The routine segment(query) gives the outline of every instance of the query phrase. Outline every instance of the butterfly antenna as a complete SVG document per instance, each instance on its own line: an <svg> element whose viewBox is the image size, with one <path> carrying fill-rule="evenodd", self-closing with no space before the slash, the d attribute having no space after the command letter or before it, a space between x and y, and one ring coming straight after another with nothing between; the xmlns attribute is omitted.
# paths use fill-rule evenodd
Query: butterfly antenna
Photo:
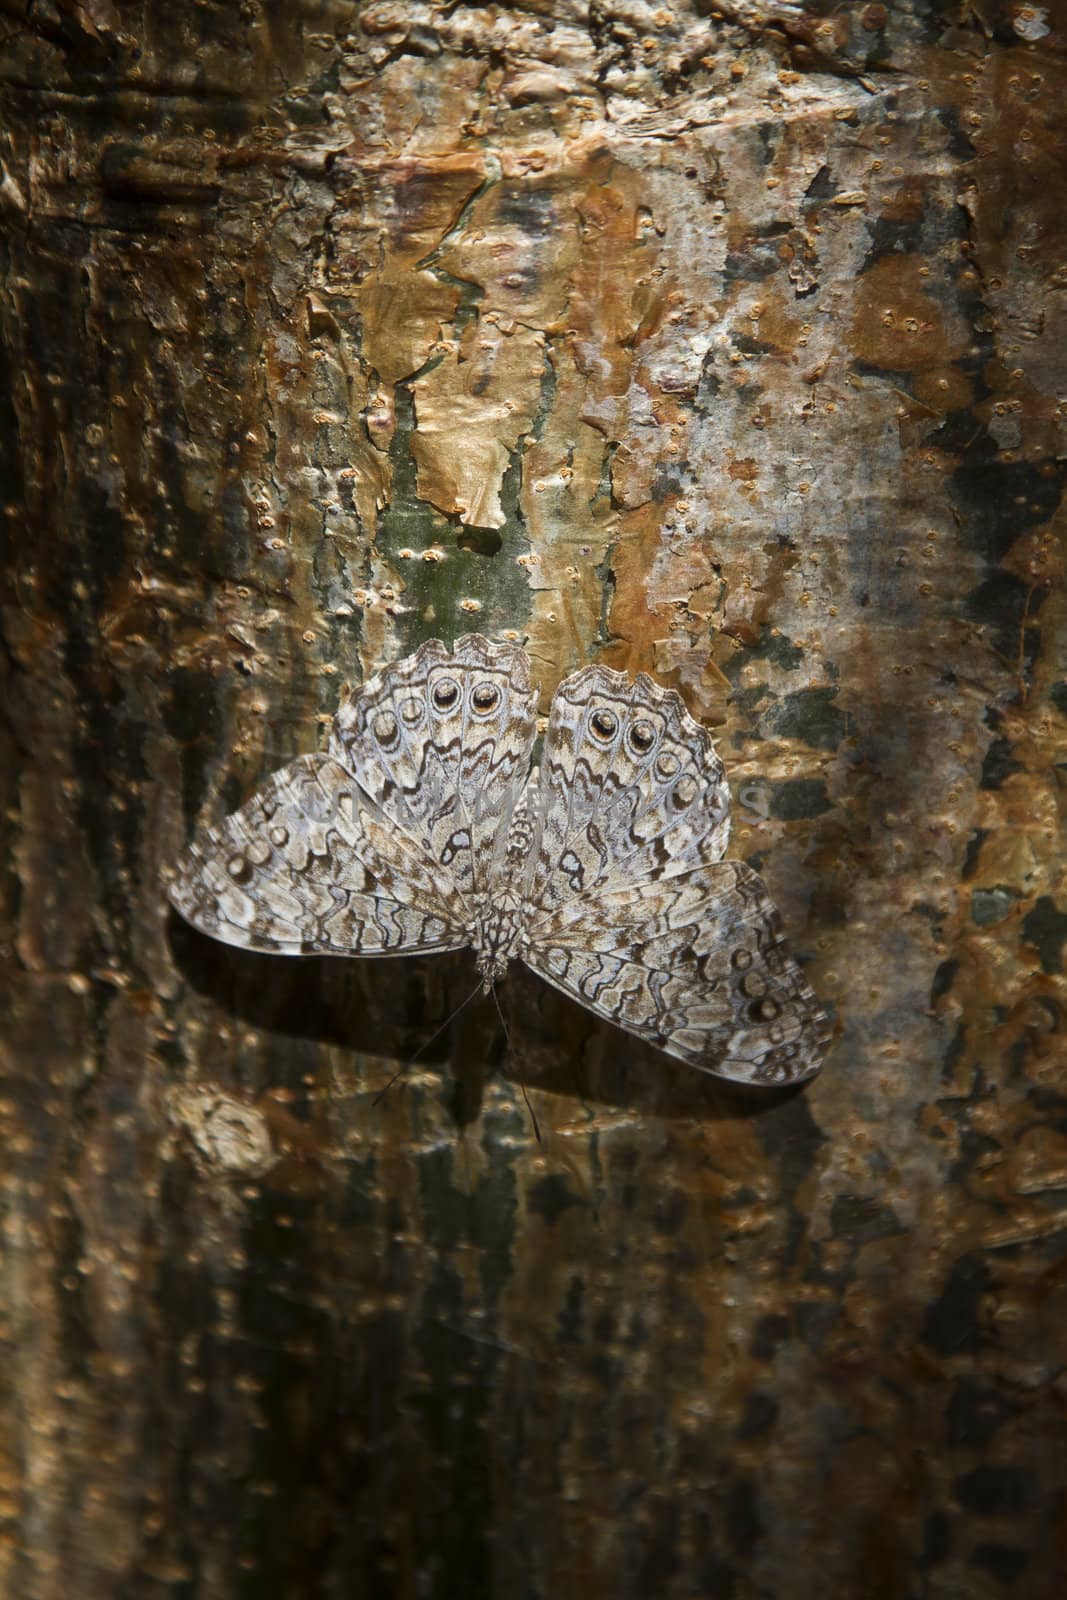
<svg viewBox="0 0 1067 1600"><path fill-rule="evenodd" d="M506 1046L509 1052L511 1048L510 1032L501 1007L494 982L491 986L490 989L505 1038Z"/></svg>
<svg viewBox="0 0 1067 1600"><path fill-rule="evenodd" d="M539 1145L542 1141L538 1121L527 1092L525 1082L520 1079L520 1086L523 1096L533 1127L536 1139ZM506 1045L509 1054L511 1050L510 1032L499 1001L494 982L491 986L491 991L505 1037Z"/></svg>
<svg viewBox="0 0 1067 1600"><path fill-rule="evenodd" d="M482 979L478 983L468 996L457 1006L428 1039L426 1039L412 1057L396 1070L383 1088L376 1094L371 1103L372 1107L376 1106L392 1086L395 1081L416 1064L422 1055L451 1024L460 1013L475 997L482 986Z"/></svg>

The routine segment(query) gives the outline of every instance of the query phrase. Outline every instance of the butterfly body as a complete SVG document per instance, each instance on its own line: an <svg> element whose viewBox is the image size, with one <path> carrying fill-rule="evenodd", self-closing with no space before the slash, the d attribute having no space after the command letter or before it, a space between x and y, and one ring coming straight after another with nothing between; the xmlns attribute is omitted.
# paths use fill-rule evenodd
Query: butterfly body
<svg viewBox="0 0 1067 1600"><path fill-rule="evenodd" d="M826 1019L782 940L778 916L759 877L743 863L723 861L729 831L729 795L724 770L707 733L688 715L679 697L647 679L589 666L564 679L553 699L540 767L531 771L537 700L525 651L469 634L449 648L432 640L346 697L338 711L326 755L303 757L274 775L242 809L194 839L169 887L173 904L194 926L228 943L291 954L400 954L471 947L487 991L517 958L585 1006L669 1053L719 1075L770 1084L800 1079L818 1070L828 1035Z"/></svg>
<svg viewBox="0 0 1067 1600"><path fill-rule="evenodd" d="M523 943L523 906L514 892L502 887L499 903L474 928L470 942L476 953L476 966L483 979L483 988L487 994L494 984L505 976L511 960L521 955Z"/></svg>

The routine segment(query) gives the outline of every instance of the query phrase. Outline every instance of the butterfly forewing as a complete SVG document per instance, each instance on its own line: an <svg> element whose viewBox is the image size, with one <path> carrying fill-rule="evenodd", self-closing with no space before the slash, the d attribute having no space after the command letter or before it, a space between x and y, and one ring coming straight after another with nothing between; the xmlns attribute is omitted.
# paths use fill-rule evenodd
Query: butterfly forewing
<svg viewBox="0 0 1067 1600"><path fill-rule="evenodd" d="M613 888L594 908L589 899L572 899L531 925L522 956L534 970L605 1018L699 1068L742 1081L782 1083L804 1079L818 1070L827 1041L826 1021L811 990L782 940L780 920L761 879L742 862L722 862L697 866L669 878Z"/></svg>
<svg viewBox="0 0 1067 1600"><path fill-rule="evenodd" d="M309 755L276 772L240 810L197 835L179 864L168 892L175 907L193 926L229 944L286 954L379 954L459 948L467 942L461 903L448 882L416 848L384 820L348 771L328 756Z"/></svg>

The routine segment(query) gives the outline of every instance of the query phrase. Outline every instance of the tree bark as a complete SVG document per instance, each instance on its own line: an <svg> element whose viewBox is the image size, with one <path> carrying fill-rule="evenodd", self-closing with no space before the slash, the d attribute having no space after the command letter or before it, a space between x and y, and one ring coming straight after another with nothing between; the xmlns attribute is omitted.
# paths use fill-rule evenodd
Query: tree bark
<svg viewBox="0 0 1067 1600"><path fill-rule="evenodd" d="M0 314L9 380L3 387L4 923L2 1594L16 1600L269 1596L731 1597L1059 1595L1062 1539L1067 1095L1064 1090L1064 411L1067 11L978 0L912 6L553 0L508 4L0 3ZM474 985L467 958L345 963L246 956L195 935L167 913L160 877L195 825L216 819L294 754L319 748L343 686L418 645L472 630L527 640L547 702L562 675L589 660L654 673L714 727L734 787L734 853L761 867L838 1036L825 1073L801 1094L745 1095L646 1050L520 973L505 986L506 1039L491 1002L473 1001L384 1096L381 1091Z"/></svg>

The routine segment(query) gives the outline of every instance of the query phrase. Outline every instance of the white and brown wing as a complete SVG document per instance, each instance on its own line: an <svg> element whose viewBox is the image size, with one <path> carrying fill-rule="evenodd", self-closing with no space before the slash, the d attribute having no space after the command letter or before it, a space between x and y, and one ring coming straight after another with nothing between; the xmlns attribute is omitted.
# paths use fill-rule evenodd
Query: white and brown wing
<svg viewBox="0 0 1067 1600"><path fill-rule="evenodd" d="M820 1066L829 1030L814 995L784 944L779 916L760 877L744 864L722 861L729 830L729 798L724 769L706 732L687 713L679 697L642 675L634 680L606 669L586 668L565 681L556 693L539 776L532 779L527 801L537 848L528 883L521 954L534 971L605 1018L695 1066L734 1079L770 1083L806 1079Z"/></svg>
<svg viewBox="0 0 1067 1600"><path fill-rule="evenodd" d="M518 951L535 971L597 1013L695 1066L729 1077L766 1083L799 1080L818 1070L827 1039L827 1021L783 941L777 913L760 878L743 864L722 862L730 824L725 772L707 733L688 714L678 696L645 678L589 667L567 678L554 697L542 765L522 790L535 736L535 696L524 651L470 634L451 649L433 640L347 696L336 717L327 755L306 756L273 775L238 812L197 835L176 869L168 891L175 906L197 928L229 943L274 952L381 955L475 946L481 960Z"/></svg>
<svg viewBox="0 0 1067 1600"><path fill-rule="evenodd" d="M729 794L724 769L706 732L689 716L676 692L662 689L643 673L634 679L608 668L585 667L562 682L553 700L540 771L532 777L526 803L529 815L538 821L538 851L526 889L530 905L540 913L577 896L593 897L603 889L668 877L698 861L714 862L722 859L729 836Z"/></svg>
<svg viewBox="0 0 1067 1600"><path fill-rule="evenodd" d="M333 757L354 774L382 815L413 840L448 877L473 916L483 910L501 875L512 813L528 769L536 728L536 691L530 686L528 658L521 648L470 634L457 640L451 651L438 640L426 642L411 656L374 676L340 706L328 747Z"/></svg>
<svg viewBox="0 0 1067 1600"><path fill-rule="evenodd" d="M463 905L445 875L435 871L424 855L381 817L350 773L328 756L309 754L272 775L243 807L216 826L200 830L177 864L167 892L175 908L197 929L231 945L286 954L383 954L454 949L467 943Z"/></svg>
<svg viewBox="0 0 1067 1600"><path fill-rule="evenodd" d="M529 925L524 958L539 974L601 1016L693 1066L734 1080L771 1084L801 1081L819 1070L829 1037L828 1024L812 991L785 944L780 919L761 878L744 863L731 861L698 866L671 877L615 889L603 895L595 907L581 897L568 901Z"/></svg>
<svg viewBox="0 0 1067 1600"><path fill-rule="evenodd" d="M502 875L511 814L527 770L535 731L534 700L524 651L470 634L457 641L452 651L435 639L347 695L335 719L327 755L306 756L273 775L240 811L198 834L173 874L168 894L176 908L199 929L229 943L285 953L383 954L452 949L473 942Z"/></svg>

